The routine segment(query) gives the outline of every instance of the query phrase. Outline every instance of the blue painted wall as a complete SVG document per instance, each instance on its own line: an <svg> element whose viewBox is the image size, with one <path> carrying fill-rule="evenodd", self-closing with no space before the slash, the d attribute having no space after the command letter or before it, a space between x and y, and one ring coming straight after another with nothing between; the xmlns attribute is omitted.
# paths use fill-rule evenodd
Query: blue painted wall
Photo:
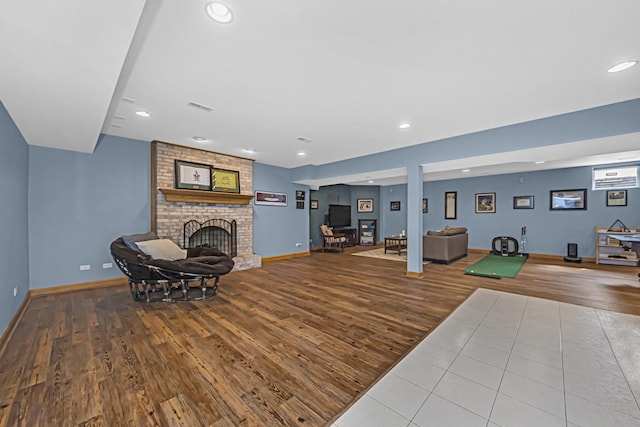
<svg viewBox="0 0 640 427"><path fill-rule="evenodd" d="M527 225L526 251L533 253L559 255L566 255L567 242L578 243L580 256L591 258L595 256L595 226L610 226L617 218L628 226L640 226L640 189L628 189L628 205L624 207L606 207L606 191L591 191L592 167L574 168L430 182L424 183L424 195L428 198L429 210L423 217L423 233L429 230L440 230L446 226L463 226L469 228L469 247L488 250L494 237L505 235L514 237L519 240L521 227ZM403 208L400 216L387 210L390 199L401 201L402 207L406 205L406 185L385 187L381 189L385 205L382 226L385 234L395 234L406 226L406 213ZM587 211L550 211L549 190L578 189L587 189ZM475 214L475 193L496 192L496 213ZM444 220L444 192L457 191L457 220ZM513 197L520 195L534 195L534 210L513 210Z"/></svg>
<svg viewBox="0 0 640 427"><path fill-rule="evenodd" d="M324 186L317 190L311 191L312 200L318 200L319 204L318 209L310 211L309 235L313 246L323 245L320 230L320 225L328 223L328 212L330 204L345 205L351 206L351 228L357 228L358 224L358 219L376 219L380 225L380 213L381 209L380 200L380 186L360 186L334 185L330 186ZM370 213L357 213L357 199L373 199L374 207L374 211Z"/></svg>
<svg viewBox="0 0 640 427"><path fill-rule="evenodd" d="M381 194L382 207L381 209L382 221L380 230L382 231L382 239L383 241L385 236L398 235L407 228L407 187L406 183L401 185L387 186L382 187L380 192ZM391 211L390 206L392 201L400 201L401 209L400 211Z"/></svg>
<svg viewBox="0 0 640 427"><path fill-rule="evenodd" d="M320 229L320 225L324 224L328 224L329 205L333 204L338 205L351 205L353 213L354 206L352 202L352 187L347 185L334 185L330 186L324 186L317 190L311 191L311 198L319 201L319 206L317 210L312 210L310 214L309 234L312 245L317 246L322 245L322 241ZM352 227L357 226L357 220L354 224L354 219L352 214Z"/></svg>
<svg viewBox="0 0 640 427"><path fill-rule="evenodd" d="M526 252L555 255L566 255L567 242L578 243L580 257L595 258L595 226L610 226L617 218L629 226L640 226L640 189L628 189L628 203L626 207L606 207L606 191L591 191L592 167L574 168L502 175L477 177L424 183L424 195L428 200L428 213L422 215L423 234L430 230L440 230L446 226L463 226L469 228L470 248L489 250L493 237L505 235L520 239L521 226L527 226ZM407 186L403 184L383 187L364 187L339 185L322 187L311 195L319 200L319 210L311 213L311 235L315 245L321 243L317 229L322 222L329 203L344 204L349 197L354 210L358 198L370 197L375 199L375 214L373 218L378 219L378 241L407 229ZM576 189L587 189L587 211L549 211L549 190ZM475 214L475 193L496 192L496 213L486 214ZM444 193L450 191L457 191L457 218L453 220L444 220ZM534 210L513 210L513 197L520 195L534 195ZM401 201L401 211L390 211L391 201ZM352 217L354 228L357 224L357 217L368 217L368 215L355 213Z"/></svg>
<svg viewBox="0 0 640 427"><path fill-rule="evenodd" d="M382 209L380 193L380 186L351 186L351 193L352 219L352 227L357 228L359 219L364 219L369 220L373 219L377 221L377 241L379 242L381 238L380 229L380 213ZM357 199L373 199L373 212L369 213L357 213Z"/></svg>
<svg viewBox="0 0 640 427"><path fill-rule="evenodd" d="M595 226L610 226L618 218L629 226L640 226L640 189L628 189L628 205L624 207L606 207L606 190L591 191L592 166L566 169L504 175L425 183L425 192L431 204L429 213L424 215L424 230L441 229L446 225L469 227L469 245L473 248L489 249L493 238L504 234L519 239L521 227L527 225L527 239L526 250L531 253L566 255L568 242L578 243L579 254L584 257L595 258ZM550 190L587 189L587 210L565 211L550 211ZM496 214L475 214L475 193L496 192ZM458 191L458 219L454 221L444 221L444 191ZM534 210L513 210L513 197L518 195L534 195Z"/></svg>
<svg viewBox="0 0 640 427"><path fill-rule="evenodd" d="M0 236L0 303L0 335L3 333L25 297L29 288L28 237L28 146L1 102L0 103ZM17 297L13 295L14 287L18 288Z"/></svg>
<svg viewBox="0 0 640 427"><path fill-rule="evenodd" d="M116 266L111 269L102 269L102 263L113 262L109 252L109 243L120 235L148 231L150 227L150 143L103 135L93 154L88 154L38 147L29 147L29 225L30 275L31 289L73 284L123 276ZM91 271L79 271L79 265L91 264Z"/></svg>
<svg viewBox="0 0 640 427"><path fill-rule="evenodd" d="M255 253L263 257L268 257L305 252L309 252L309 205L310 195L308 186L291 183L290 170L283 168L258 163L254 163L253 173L254 185L254 190L283 193L287 194L288 203L286 207L275 206L253 205L254 213L253 236ZM305 191L305 209L296 209L296 190Z"/></svg>

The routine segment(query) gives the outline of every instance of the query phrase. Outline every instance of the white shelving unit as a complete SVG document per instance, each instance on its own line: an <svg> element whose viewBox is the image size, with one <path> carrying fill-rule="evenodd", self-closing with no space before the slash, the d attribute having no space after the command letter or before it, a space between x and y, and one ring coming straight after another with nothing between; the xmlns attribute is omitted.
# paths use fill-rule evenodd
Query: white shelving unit
<svg viewBox="0 0 640 427"><path fill-rule="evenodd" d="M637 234L640 230L638 227L629 227L630 232L608 231L609 227L597 226L596 229L596 264L611 264L633 266L640 265L637 252L625 250L616 236L622 236L632 234Z"/></svg>

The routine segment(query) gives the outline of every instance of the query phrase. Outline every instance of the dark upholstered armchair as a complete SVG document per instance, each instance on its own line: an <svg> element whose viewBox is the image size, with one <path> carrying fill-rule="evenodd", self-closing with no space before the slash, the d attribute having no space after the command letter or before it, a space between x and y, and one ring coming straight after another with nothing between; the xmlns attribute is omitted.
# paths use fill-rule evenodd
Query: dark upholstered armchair
<svg viewBox="0 0 640 427"><path fill-rule="evenodd" d="M160 300L168 302L179 300L200 300L217 294L221 276L231 271L234 265L234 261L216 248L208 247L200 247L183 250L176 246L178 251L162 239L158 239L154 232L140 235L122 236L111 243L110 248L111 254L118 267L127 276L131 293L134 300L147 302ZM145 247L146 253L140 247Z"/></svg>
<svg viewBox="0 0 640 427"><path fill-rule="evenodd" d="M335 249L341 252L344 250L344 245L346 241L346 237L342 234L334 234L331 228L324 224L320 226L323 240L323 245L322 250L324 253L325 249Z"/></svg>

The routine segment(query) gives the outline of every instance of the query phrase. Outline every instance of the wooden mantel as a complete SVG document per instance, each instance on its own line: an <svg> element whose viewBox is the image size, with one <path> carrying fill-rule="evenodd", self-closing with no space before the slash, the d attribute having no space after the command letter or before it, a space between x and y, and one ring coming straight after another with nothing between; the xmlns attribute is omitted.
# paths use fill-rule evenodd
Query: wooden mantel
<svg viewBox="0 0 640 427"><path fill-rule="evenodd" d="M201 203L210 204L225 204L248 205L253 197L253 195L249 195L234 193L230 193L184 189L164 188L158 189L164 194L166 201L171 202Z"/></svg>

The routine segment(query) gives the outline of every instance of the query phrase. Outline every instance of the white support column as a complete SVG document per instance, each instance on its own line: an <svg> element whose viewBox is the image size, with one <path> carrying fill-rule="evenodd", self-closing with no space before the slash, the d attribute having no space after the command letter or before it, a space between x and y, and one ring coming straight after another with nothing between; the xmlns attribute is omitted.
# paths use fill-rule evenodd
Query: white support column
<svg viewBox="0 0 640 427"><path fill-rule="evenodd" d="M423 181L423 169L421 165L410 165L407 169L407 178L408 182L407 187L407 276L418 276L422 274L423 270L423 258L422 238L423 230L422 217Z"/></svg>

